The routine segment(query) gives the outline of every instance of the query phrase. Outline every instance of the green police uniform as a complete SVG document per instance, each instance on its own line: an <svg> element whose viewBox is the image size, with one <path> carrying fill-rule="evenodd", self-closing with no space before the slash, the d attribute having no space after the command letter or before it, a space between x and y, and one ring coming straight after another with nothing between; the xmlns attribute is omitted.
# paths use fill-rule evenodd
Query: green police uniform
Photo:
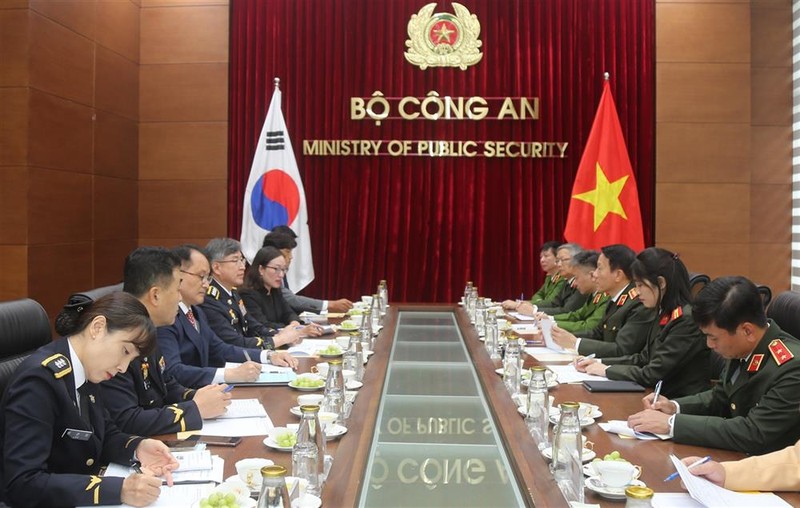
<svg viewBox="0 0 800 508"><path fill-rule="evenodd" d="M663 380L662 394L670 398L698 393L710 387L709 349L706 344L706 338L691 317L691 306L687 304L661 316L659 320L653 322L645 347L638 353L626 356L603 359L603 363L609 365L605 375L611 380L630 380L646 387L654 387L659 380Z"/></svg>
<svg viewBox="0 0 800 508"><path fill-rule="evenodd" d="M544 302L538 306L538 310L552 316L553 315L571 312L578 309L583 306L585 302L589 299L589 295L583 295L576 288L573 278L564 283L561 290L558 294L555 299L550 302Z"/></svg>
<svg viewBox="0 0 800 508"><path fill-rule="evenodd" d="M742 363L737 360L728 360L721 376L721 381L711 389L699 394L674 400L680 405L680 413L676 415L674 423L674 440L680 443L736 450L751 454L764 454L794 444L800 437L800 361L797 357L800 353L800 341L780 329L774 321L769 320L769 328L746 362Z"/></svg>
<svg viewBox="0 0 800 508"><path fill-rule="evenodd" d="M577 350L579 354L584 355L595 354L600 358L616 357L638 353L645 347L649 331L656 316L655 310L645 307L638 298L638 292L635 288L633 283L629 283L615 301L609 299L601 324L579 340Z"/></svg>
<svg viewBox="0 0 800 508"><path fill-rule="evenodd" d="M559 327L574 334L588 333L600 325L606 310L606 303L610 297L605 293L597 292L589 297L583 306L576 310L571 312L554 315L553 317Z"/></svg>
<svg viewBox="0 0 800 508"><path fill-rule="evenodd" d="M556 297L566 283L566 279L561 274L557 273L553 275L547 275L543 284L540 288L533 296L530 301L531 304L536 305L551 301Z"/></svg>

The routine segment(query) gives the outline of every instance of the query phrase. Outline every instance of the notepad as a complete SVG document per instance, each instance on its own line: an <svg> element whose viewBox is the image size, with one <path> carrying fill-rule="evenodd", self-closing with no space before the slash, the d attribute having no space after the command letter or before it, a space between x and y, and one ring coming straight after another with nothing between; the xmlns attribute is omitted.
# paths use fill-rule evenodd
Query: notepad
<svg viewBox="0 0 800 508"><path fill-rule="evenodd" d="M261 368L261 372L258 379L252 382L244 382L228 383L238 386L269 385L285 385L297 378L297 375L292 368L276 366L269 364L262 364ZM227 362L224 368L235 368L241 365L240 363Z"/></svg>
<svg viewBox="0 0 800 508"><path fill-rule="evenodd" d="M260 417L266 417L267 413L264 407L258 399L231 399L230 404L225 413L216 418L237 418Z"/></svg>

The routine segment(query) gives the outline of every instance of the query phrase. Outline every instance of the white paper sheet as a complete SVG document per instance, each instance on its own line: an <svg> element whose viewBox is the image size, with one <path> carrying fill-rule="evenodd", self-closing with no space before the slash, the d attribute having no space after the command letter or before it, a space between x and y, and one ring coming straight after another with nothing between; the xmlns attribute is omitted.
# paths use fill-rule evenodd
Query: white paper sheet
<svg viewBox="0 0 800 508"><path fill-rule="evenodd" d="M648 432L644 433L635 431L629 427L627 421L621 420L610 420L608 423L600 422L598 425L607 432L617 434L623 436L634 437L641 440L666 440L670 439L669 434L657 434Z"/></svg>
<svg viewBox="0 0 800 508"><path fill-rule="evenodd" d="M193 505L209 495L216 486L212 483L207 484L175 485L171 487L163 486L159 496L155 503L148 505L149 507L164 508L185 508ZM115 506L119 508L131 508L130 505L124 504ZM115 508L114 505L108 508Z"/></svg>
<svg viewBox="0 0 800 508"><path fill-rule="evenodd" d="M290 354L298 356L313 356L318 351L336 343L335 339L328 340L326 339L312 339L310 340L305 340L299 344L291 347L287 350Z"/></svg>
<svg viewBox="0 0 800 508"><path fill-rule="evenodd" d="M274 427L269 416L256 418L240 418L209 420L204 421L202 430L196 433L204 435L234 437L257 436L266 436L269 430Z"/></svg>
<svg viewBox="0 0 800 508"><path fill-rule="evenodd" d="M568 351L557 352L545 347L525 347L524 352L541 362L564 362L573 361L577 355Z"/></svg>
<svg viewBox="0 0 800 508"><path fill-rule="evenodd" d="M652 499L652 504L653 508L702 508L703 505L692 499L688 493L655 493Z"/></svg>
<svg viewBox="0 0 800 508"><path fill-rule="evenodd" d="M208 467L204 469L197 469L193 470L189 469L183 470L179 469L173 472L173 480L175 483L188 482L211 482L222 483L224 470L224 460L220 457L216 455L211 456L207 450L202 450L209 455ZM126 477L134 473L131 467L115 463L110 463L106 469L104 476L113 477ZM188 467L186 462L179 460L181 467ZM175 452L174 455L178 458Z"/></svg>
<svg viewBox="0 0 800 508"><path fill-rule="evenodd" d="M231 399L230 404L225 413L216 418L237 418L260 417L266 417L267 413L264 407L258 399Z"/></svg>
<svg viewBox="0 0 800 508"><path fill-rule="evenodd" d="M718 486L702 477L693 475L683 463L674 455L670 455L670 459L678 472L691 497L706 507L751 508L756 506L760 508L783 507L790 507L790 505L774 494L770 493L751 494L732 491Z"/></svg>
<svg viewBox="0 0 800 508"><path fill-rule="evenodd" d="M523 322L530 321L535 321L536 319L535 317L522 314L518 312L509 312L508 315L518 320Z"/></svg>
<svg viewBox="0 0 800 508"><path fill-rule="evenodd" d="M537 333L539 329L538 329L537 325L533 324L512 324L511 329L515 332L519 334L532 334Z"/></svg>
<svg viewBox="0 0 800 508"><path fill-rule="evenodd" d="M552 365L548 367L558 375L558 382L562 384L567 383L578 383L586 380L599 381L607 381L608 379L603 376L597 376L585 373L578 372L575 368L573 364L569 364L565 365Z"/></svg>

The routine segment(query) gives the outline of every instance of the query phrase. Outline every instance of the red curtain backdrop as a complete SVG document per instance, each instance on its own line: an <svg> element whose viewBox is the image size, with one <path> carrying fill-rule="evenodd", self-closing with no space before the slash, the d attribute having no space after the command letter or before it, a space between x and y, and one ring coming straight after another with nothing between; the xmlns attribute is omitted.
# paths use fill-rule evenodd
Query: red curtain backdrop
<svg viewBox="0 0 800 508"><path fill-rule="evenodd" d="M306 191L316 279L303 293L314 296L355 298L373 291L380 278L388 279L392 301L456 301L467 280L473 280L482 294L498 299L530 295L544 279L538 264L538 247L546 240L562 238L573 180L602 90L604 70L608 73L638 185L646 244L652 244L654 204L654 0L464 0L460 2L480 20L483 60L465 71L455 68L420 69L404 60L408 20L426 4L426 0L236 0L231 3L228 229L231 237L239 238L243 195L259 133L269 105L275 76L281 79L283 110ZM350 120L350 97L369 97L376 90L388 97L424 96L431 91L457 97L540 97L539 121L387 120L377 127L373 121ZM565 159L434 157L369 157L303 156L303 139L569 141ZM453 12L450 2L438 2L435 12Z"/></svg>

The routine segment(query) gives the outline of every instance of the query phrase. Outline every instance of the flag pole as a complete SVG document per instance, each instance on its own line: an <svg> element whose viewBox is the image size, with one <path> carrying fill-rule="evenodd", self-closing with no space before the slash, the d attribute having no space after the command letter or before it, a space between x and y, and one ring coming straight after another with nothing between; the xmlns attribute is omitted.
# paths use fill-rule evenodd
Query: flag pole
<svg viewBox="0 0 800 508"><path fill-rule="evenodd" d="M610 74L608 72L604 72L603 74L604 78L605 81L609 81L610 77Z"/></svg>
<svg viewBox="0 0 800 508"><path fill-rule="evenodd" d="M273 80L275 89L280 89L280 78L276 77Z"/></svg>

